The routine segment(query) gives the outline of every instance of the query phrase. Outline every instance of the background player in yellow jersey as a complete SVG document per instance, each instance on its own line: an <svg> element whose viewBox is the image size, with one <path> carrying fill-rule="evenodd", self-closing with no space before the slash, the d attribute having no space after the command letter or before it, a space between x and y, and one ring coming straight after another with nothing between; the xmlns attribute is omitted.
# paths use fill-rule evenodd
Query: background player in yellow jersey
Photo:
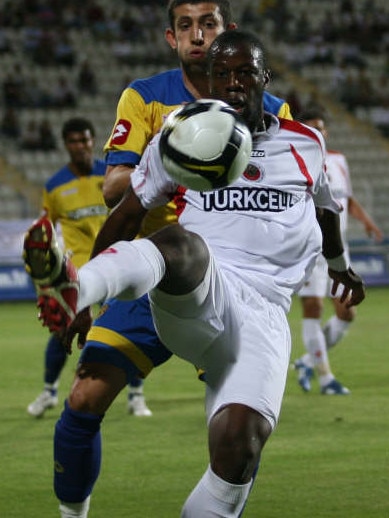
<svg viewBox="0 0 389 518"><path fill-rule="evenodd" d="M131 376L135 374L145 378L152 369L168 360L171 354L159 340L154 329L147 295L136 301L109 300L104 304L100 315L93 324L82 352L76 376L62 414L56 426L54 441L55 470L54 479L55 492L61 503L60 507L62 518L73 517L85 518L88 514L90 495L99 474L101 457L101 439L100 426L105 414L118 394L125 386ZM114 207L122 197L129 183L130 174L138 163L148 143L162 125L165 116L180 104L209 95L206 67L206 52L217 35L236 26L232 21L229 0L202 1L196 0L171 0L168 7L169 25L165 35L168 44L177 51L180 67L145 79L135 80L123 92L118 104L116 121L105 148L107 168L103 191L108 207ZM142 227L143 236L177 219L173 207L167 206L157 211L149 211ZM288 106L280 99L266 92L264 97L265 109L283 117L291 118ZM69 340L78 333L79 346L83 347L85 327L76 321L69 336ZM96 248L102 240L109 239L110 232L108 227L100 236Z"/></svg>
<svg viewBox="0 0 389 518"><path fill-rule="evenodd" d="M62 129L62 136L65 147L69 154L70 161L51 177L44 186L43 195L43 210L53 222L59 226L61 231L65 249L70 254L78 268L88 260L96 237L107 215L108 211L103 198L102 192L105 170L105 164L103 160L94 158L93 153L95 134L94 128L90 121L83 118L73 118L65 122ZM51 334L46 347L45 355L44 390L27 408L29 414L36 417L42 417L46 410L57 405L58 401L57 389L61 372L66 362L66 351L59 337L55 334ZM143 416L151 413L145 404L143 393L143 381L135 376L131 381L130 396L130 402Z"/></svg>

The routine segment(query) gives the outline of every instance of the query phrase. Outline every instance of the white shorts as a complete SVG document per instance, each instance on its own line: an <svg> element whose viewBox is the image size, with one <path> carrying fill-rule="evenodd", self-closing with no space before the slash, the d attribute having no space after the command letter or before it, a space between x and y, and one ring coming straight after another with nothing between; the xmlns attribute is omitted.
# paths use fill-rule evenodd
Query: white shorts
<svg viewBox="0 0 389 518"><path fill-rule="evenodd" d="M200 286L193 292L184 296L173 296L154 289L150 294L151 307L156 328L161 340L172 352L206 371L207 388L206 393L206 410L208 422L219 409L231 403L240 403L252 408L262 414L274 429L278 420L287 376L291 346L290 332L285 312L280 306L270 302L248 286L235 278L228 272L220 271L211 255L210 263L204 279Z"/></svg>
<svg viewBox="0 0 389 518"><path fill-rule="evenodd" d="M303 297L316 297L323 298L328 297L332 298L336 297L340 297L343 291L343 286L340 284L335 295L331 294L333 280L328 276L328 265L326 260L323 255L320 254L317 258L316 262L311 274L298 293L298 296ZM350 261L347 250L344 250L348 261Z"/></svg>
<svg viewBox="0 0 389 518"><path fill-rule="evenodd" d="M322 298L329 297L331 291L332 281L328 274L328 266L326 261L323 255L318 255L316 262L311 274L297 294L301 297L317 297Z"/></svg>

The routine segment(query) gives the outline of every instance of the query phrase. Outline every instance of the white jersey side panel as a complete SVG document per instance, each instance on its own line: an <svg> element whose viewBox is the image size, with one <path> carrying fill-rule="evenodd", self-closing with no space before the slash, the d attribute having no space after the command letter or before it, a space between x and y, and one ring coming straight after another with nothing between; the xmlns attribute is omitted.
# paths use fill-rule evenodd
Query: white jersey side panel
<svg viewBox="0 0 389 518"><path fill-rule="evenodd" d="M346 232L348 221L348 200L352 195L352 189L348 164L345 156L341 153L333 151L327 151L326 158L327 175L332 193L335 199L342 205L343 209L342 213L340 215L340 220L342 235L344 236Z"/></svg>
<svg viewBox="0 0 389 518"><path fill-rule="evenodd" d="M200 235L206 240L220 266L272 300L288 310L292 293L300 287L312 267L314 260L321 250L322 236L315 216L315 204L338 211L340 206L332 198L324 168L324 141L319 133L296 122L282 120L272 117L271 127L265 132L254 135L250 162L245 172L234 184L222 190L202 193L186 190L182 193L183 203L179 221L183 227ZM166 203L176 191L177 186L163 169L158 151L158 135L144 154L140 164L131 176L132 184L144 207L149 208Z"/></svg>

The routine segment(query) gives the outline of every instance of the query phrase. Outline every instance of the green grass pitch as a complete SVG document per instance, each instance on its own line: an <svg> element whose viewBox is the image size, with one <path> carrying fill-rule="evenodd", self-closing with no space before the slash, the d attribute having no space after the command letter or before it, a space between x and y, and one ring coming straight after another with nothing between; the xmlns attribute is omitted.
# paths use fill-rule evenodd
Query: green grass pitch
<svg viewBox="0 0 389 518"><path fill-rule="evenodd" d="M358 309L357 319L341 344L330 353L334 373L352 392L350 396L322 397L315 381L311 393L305 395L297 385L294 372L290 370L280 422L263 453L261 469L245 512L245 518L381 518L389 516L389 358L388 325L389 289L370 288L365 302ZM152 418L134 418L126 413L126 392L121 394L107 414L103 426L103 456L102 471L93 495L90 518L173 518L179 516L181 505L202 474L208 462L203 402L203 384L197 381L193 367L175 358L151 374L145 385L148 402L154 414ZM62 405L47 412L43 419L33 419L26 413L26 406L42 389L43 354L48 332L36 321L36 310L33 303L2 303L0 307L1 400L0 451L0 516L6 518L54 518L58 516L57 503L52 490L52 444L53 430ZM302 352L300 336L300 307L297 299L293 304L290 317L293 339L292 360ZM79 352L74 351L68 362L60 386L60 400L66 398Z"/></svg>

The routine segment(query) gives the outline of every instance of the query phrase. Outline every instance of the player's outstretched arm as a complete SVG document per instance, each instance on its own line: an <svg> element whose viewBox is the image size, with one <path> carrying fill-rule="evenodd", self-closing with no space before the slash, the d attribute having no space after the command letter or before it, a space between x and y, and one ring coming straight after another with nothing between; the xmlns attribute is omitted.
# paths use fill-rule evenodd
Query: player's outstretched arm
<svg viewBox="0 0 389 518"><path fill-rule="evenodd" d="M108 166L106 172L103 187L103 196L106 204L109 208L113 208L120 202L130 182L130 176L134 169L134 167L125 165L119 165L115 166Z"/></svg>
<svg viewBox="0 0 389 518"><path fill-rule="evenodd" d="M373 238L378 243L382 241L384 237L383 233L357 199L353 196L348 199L348 206L349 214L353 217L358 220L364 225L366 233L368 236Z"/></svg>
<svg viewBox="0 0 389 518"><path fill-rule="evenodd" d="M134 239L139 232L142 221L147 211L141 204L139 199L134 192L130 184L125 194L119 203L112 211L101 228L97 237L91 255L91 259L117 241L124 240L130 241Z"/></svg>
<svg viewBox="0 0 389 518"><path fill-rule="evenodd" d="M331 293L335 295L340 283L344 288L339 301L349 307L360 304L365 299L365 286L362 279L350 268L344 255L344 248L340 230L339 215L327 209L317 209L317 218L323 234L323 254L327 261L329 269L328 272L333 282Z"/></svg>

